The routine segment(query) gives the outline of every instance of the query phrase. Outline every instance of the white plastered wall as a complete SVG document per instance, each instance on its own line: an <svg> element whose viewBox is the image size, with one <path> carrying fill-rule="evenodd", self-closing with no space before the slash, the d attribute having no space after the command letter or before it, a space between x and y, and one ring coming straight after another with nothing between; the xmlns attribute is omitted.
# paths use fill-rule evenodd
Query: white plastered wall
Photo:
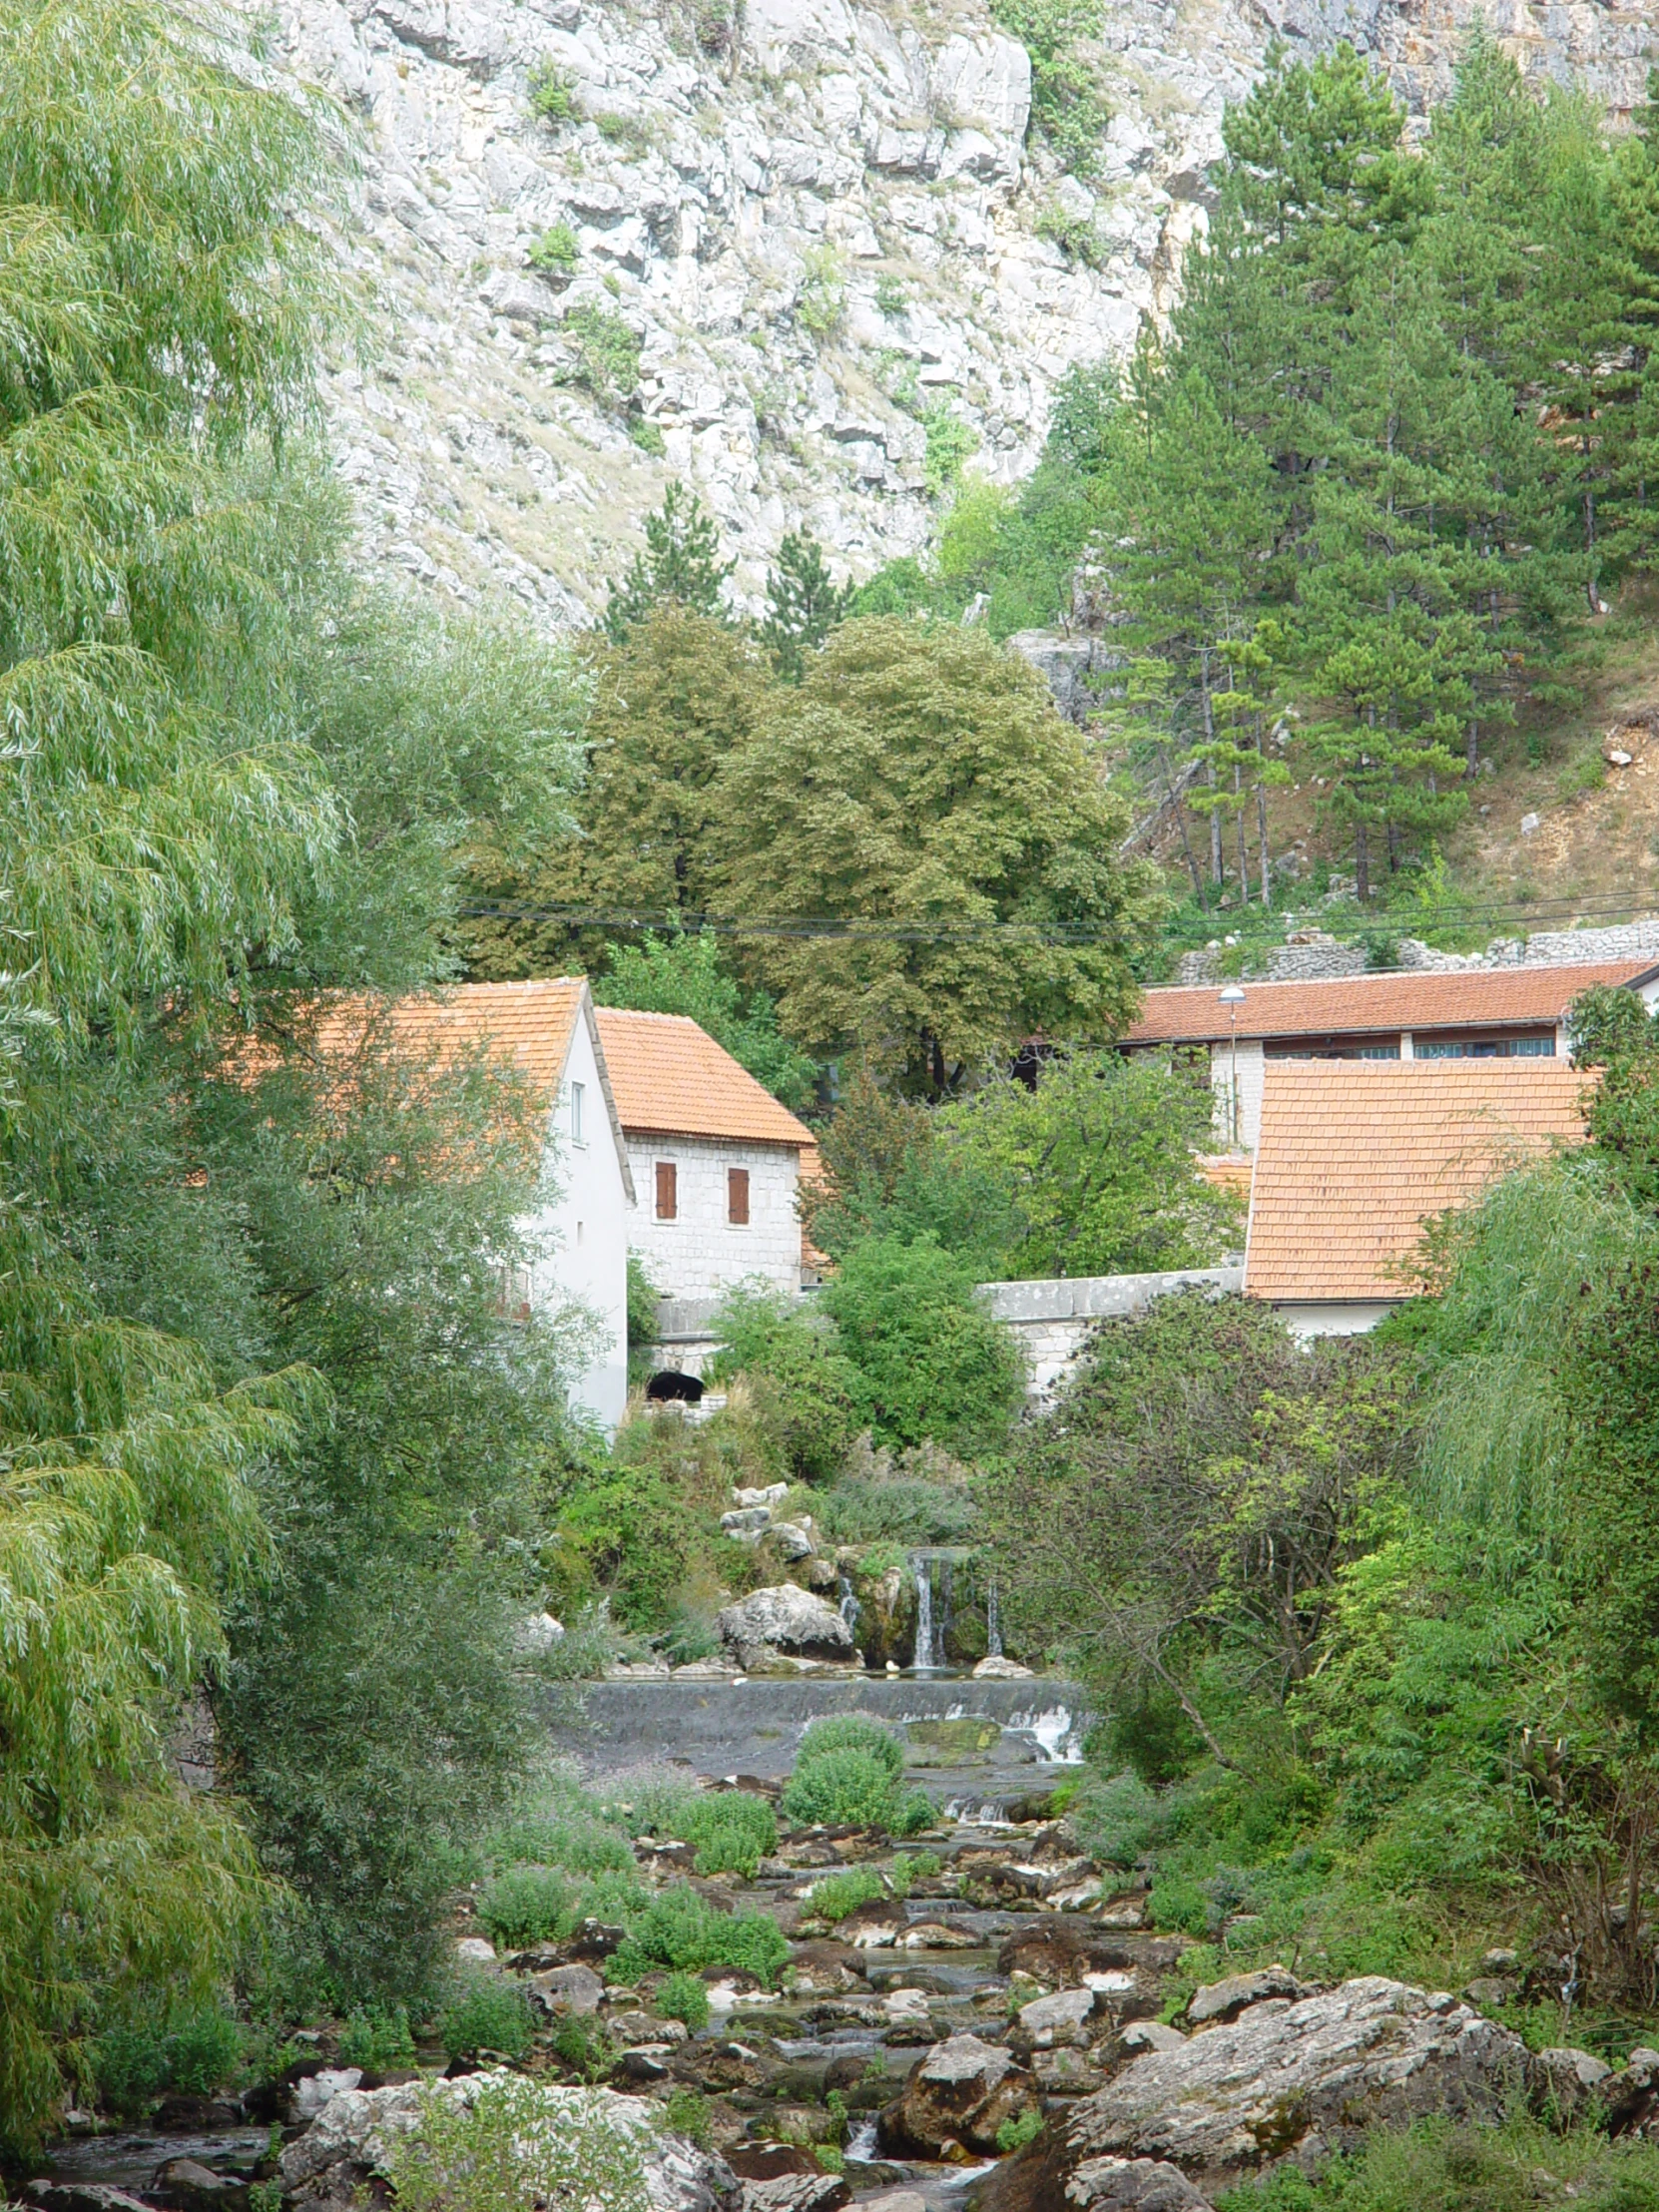
<svg viewBox="0 0 1659 2212"><path fill-rule="evenodd" d="M659 1293L671 1299L713 1298L743 1280L758 1277L791 1297L801 1288L801 1224L796 1210L799 1158L796 1148L726 1140L631 1133L628 1148L636 1196L628 1238ZM728 1170L748 1169L750 1180L748 1226L733 1225L728 1218ZM676 1167L677 1215L671 1222L656 1217L656 1166L669 1161Z"/></svg>
<svg viewBox="0 0 1659 2212"><path fill-rule="evenodd" d="M573 1398L610 1432L621 1421L627 1395L627 1259L631 1211L589 1020L579 1011L560 1093L550 1114L543 1203L527 1226L541 1253L532 1270L532 1301L540 1311L553 1312L574 1302L586 1310L594 1324L587 1360L572 1389ZM581 1091L580 1133L572 1131L576 1085Z"/></svg>
<svg viewBox="0 0 1659 2212"><path fill-rule="evenodd" d="M1259 1141L1265 1070L1264 1046L1259 1039L1240 1039L1237 1045L1238 1118L1237 1143L1243 1149L1254 1153ZM1210 1075L1214 1101L1214 1131L1217 1148L1223 1151L1233 1149L1232 1095L1235 1047L1224 1042L1210 1045Z"/></svg>

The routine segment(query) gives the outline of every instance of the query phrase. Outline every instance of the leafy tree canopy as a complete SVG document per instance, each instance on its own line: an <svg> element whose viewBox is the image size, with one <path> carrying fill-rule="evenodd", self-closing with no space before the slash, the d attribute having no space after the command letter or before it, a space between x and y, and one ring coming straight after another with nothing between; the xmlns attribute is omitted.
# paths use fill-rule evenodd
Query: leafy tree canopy
<svg viewBox="0 0 1659 2212"><path fill-rule="evenodd" d="M661 936L647 931L638 944L609 947L607 972L593 980L594 997L599 1004L690 1016L784 1103L797 1111L811 1103L817 1081L817 1065L780 1033L772 1001L763 990L746 991L724 967L714 931Z"/></svg>

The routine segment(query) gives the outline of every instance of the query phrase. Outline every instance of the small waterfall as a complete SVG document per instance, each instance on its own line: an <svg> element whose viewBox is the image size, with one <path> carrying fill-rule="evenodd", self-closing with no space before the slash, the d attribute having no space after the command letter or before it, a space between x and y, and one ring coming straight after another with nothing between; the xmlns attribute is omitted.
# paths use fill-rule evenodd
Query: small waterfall
<svg viewBox="0 0 1659 2212"><path fill-rule="evenodd" d="M866 2162L873 2162L878 2157L878 2140L876 2124L872 2121L859 2121L850 2129L845 2146L845 2155L848 2159Z"/></svg>
<svg viewBox="0 0 1659 2212"><path fill-rule="evenodd" d="M838 1578L840 1618L850 1631L855 1631L861 1608L848 1575L840 1571Z"/></svg>
<svg viewBox="0 0 1659 2212"><path fill-rule="evenodd" d="M998 1590L996 1581L993 1576L988 1583L986 1604L987 1656L1000 1657L1004 1656L1000 1627Z"/></svg>
<svg viewBox="0 0 1659 2212"><path fill-rule="evenodd" d="M932 1671L940 1664L933 1624L931 1560L927 1554L917 1553L911 1555L917 1598L917 1608L913 1666L916 1671Z"/></svg>
<svg viewBox="0 0 1659 2212"><path fill-rule="evenodd" d="M953 1564L948 1555L941 1560L940 1576L941 1618L938 1636L938 1662L943 1665L948 1658L954 1620L953 1609Z"/></svg>

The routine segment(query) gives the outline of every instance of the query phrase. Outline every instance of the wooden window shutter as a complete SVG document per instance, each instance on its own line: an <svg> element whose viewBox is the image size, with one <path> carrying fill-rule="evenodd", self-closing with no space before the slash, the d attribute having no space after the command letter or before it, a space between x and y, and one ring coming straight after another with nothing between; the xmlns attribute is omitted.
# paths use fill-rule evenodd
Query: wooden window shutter
<svg viewBox="0 0 1659 2212"><path fill-rule="evenodd" d="M750 1170L734 1168L728 1171L728 1219L732 1225L747 1226L750 1220Z"/></svg>
<svg viewBox="0 0 1659 2212"><path fill-rule="evenodd" d="M660 1220L673 1220L677 1218L677 1170L675 1162L658 1161L655 1170L656 1202L656 1217Z"/></svg>

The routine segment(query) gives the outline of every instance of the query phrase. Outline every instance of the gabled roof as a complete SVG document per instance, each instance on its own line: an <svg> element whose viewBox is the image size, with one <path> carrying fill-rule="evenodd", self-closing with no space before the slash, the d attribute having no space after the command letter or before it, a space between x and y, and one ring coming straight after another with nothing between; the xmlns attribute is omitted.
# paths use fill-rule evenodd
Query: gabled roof
<svg viewBox="0 0 1659 2212"><path fill-rule="evenodd" d="M1574 997L1595 984L1628 985L1654 972L1650 958L1564 966L1543 966L1454 972L1410 971L1316 980L1244 983L1245 999L1237 1008L1239 1038L1427 1030L1444 1028L1537 1026L1558 1021ZM1222 1041L1230 1036L1229 1008L1219 1002L1219 986L1148 989L1139 1016L1121 1041L1128 1044Z"/></svg>
<svg viewBox="0 0 1659 2212"><path fill-rule="evenodd" d="M527 1083L538 1104L549 1112L558 1099L579 1022L587 1024L627 1196L635 1197L628 1157L587 979L582 976L520 982L466 984L409 995L384 1005L358 997L335 999L317 1013L313 1033L320 1051L341 1054L356 1048L371 1020L384 1025L394 1045L441 1065L486 1047L506 1061Z"/></svg>
<svg viewBox="0 0 1659 2212"><path fill-rule="evenodd" d="M623 1129L630 1134L693 1136L802 1148L813 1145L812 1133L690 1017L599 1007L597 1018Z"/></svg>
<svg viewBox="0 0 1659 2212"><path fill-rule="evenodd" d="M1244 1271L1246 1295L1286 1303L1398 1301L1422 1288L1409 1266L1423 1224L1434 1215L1468 1201L1513 1164L1586 1136L1579 1105L1597 1078L1552 1059L1429 1061L1299 1061L1267 1063Z"/></svg>

